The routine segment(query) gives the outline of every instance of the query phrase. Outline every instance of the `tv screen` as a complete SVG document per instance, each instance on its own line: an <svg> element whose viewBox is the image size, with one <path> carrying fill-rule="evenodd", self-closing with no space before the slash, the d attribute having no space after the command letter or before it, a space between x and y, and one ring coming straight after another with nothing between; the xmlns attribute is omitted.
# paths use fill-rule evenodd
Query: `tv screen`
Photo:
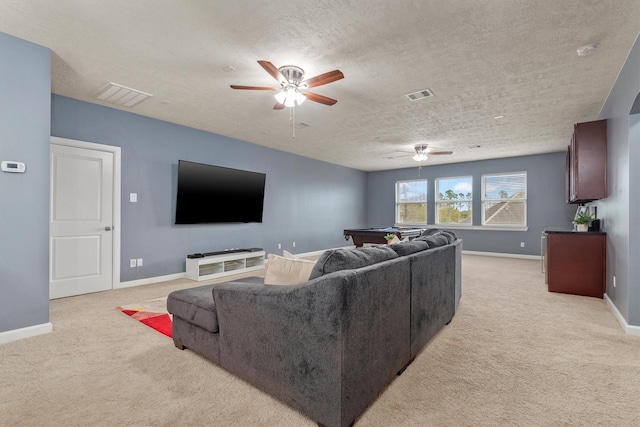
<svg viewBox="0 0 640 427"><path fill-rule="evenodd" d="M266 175L262 173L253 172L179 160L178 173L176 212L175 224L226 223L237 223L262 222L264 192Z"/></svg>

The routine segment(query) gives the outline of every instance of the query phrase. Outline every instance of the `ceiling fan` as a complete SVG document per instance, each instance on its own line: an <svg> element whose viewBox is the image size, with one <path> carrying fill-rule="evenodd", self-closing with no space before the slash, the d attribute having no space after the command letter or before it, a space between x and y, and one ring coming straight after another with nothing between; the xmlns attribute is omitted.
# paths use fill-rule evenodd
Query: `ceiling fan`
<svg viewBox="0 0 640 427"><path fill-rule="evenodd" d="M307 91L308 88L316 87L336 81L345 77L340 70L335 70L304 80L304 70L300 67L288 65L277 68L271 62L259 59L258 63L274 78L280 83L280 87L270 87L230 85L231 89L250 90L261 90L278 91L275 95L276 103L273 110L278 110L299 105L307 99L312 101L331 106L335 104L337 100L311 92Z"/></svg>
<svg viewBox="0 0 640 427"><path fill-rule="evenodd" d="M452 151L438 151L433 147L429 148L428 144L415 144L414 147L415 152L412 153L403 151L401 152L411 153L407 155L387 157L387 159L393 159L403 157L407 157L412 154L414 160L419 162L427 160L430 156L439 155L449 155L453 153Z"/></svg>

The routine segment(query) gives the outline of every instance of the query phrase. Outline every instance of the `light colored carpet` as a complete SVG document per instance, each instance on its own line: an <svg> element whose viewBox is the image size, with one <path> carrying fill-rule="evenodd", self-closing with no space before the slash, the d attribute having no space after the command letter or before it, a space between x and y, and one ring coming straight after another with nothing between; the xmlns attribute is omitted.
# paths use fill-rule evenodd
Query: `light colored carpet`
<svg viewBox="0 0 640 427"><path fill-rule="evenodd" d="M603 299L548 293L537 261L463 255L463 297L457 315L357 421L355 426L640 426L640 338L624 334ZM180 280L51 301L50 316L55 329L51 334L0 345L0 426L312 426L316 423L191 352L176 350L171 340L121 313L117 306L166 296L171 290L195 286L195 282Z"/></svg>

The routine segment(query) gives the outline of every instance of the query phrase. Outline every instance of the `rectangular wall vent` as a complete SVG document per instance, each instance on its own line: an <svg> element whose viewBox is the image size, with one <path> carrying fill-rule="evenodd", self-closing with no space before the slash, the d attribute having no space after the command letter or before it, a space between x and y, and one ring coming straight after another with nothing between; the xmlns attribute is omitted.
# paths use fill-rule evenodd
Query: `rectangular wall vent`
<svg viewBox="0 0 640 427"><path fill-rule="evenodd" d="M411 93L404 95L406 96L412 101L414 101L422 99L433 96L433 92L429 89L425 89L423 90Z"/></svg>
<svg viewBox="0 0 640 427"><path fill-rule="evenodd" d="M106 87L96 94L95 98L102 101L127 107L131 107L143 101L148 98L153 96L153 95L133 89L114 83L109 83Z"/></svg>

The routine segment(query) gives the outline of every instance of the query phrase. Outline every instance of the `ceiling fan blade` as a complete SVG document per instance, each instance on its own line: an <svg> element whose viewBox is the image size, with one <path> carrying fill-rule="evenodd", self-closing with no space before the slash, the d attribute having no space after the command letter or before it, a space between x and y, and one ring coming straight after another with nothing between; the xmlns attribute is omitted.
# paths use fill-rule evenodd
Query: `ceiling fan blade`
<svg viewBox="0 0 640 427"><path fill-rule="evenodd" d="M432 152L428 152L424 153L430 156L431 155L449 155L454 153L451 151L433 151Z"/></svg>
<svg viewBox="0 0 640 427"><path fill-rule="evenodd" d="M249 86L235 85L231 85L229 86L233 89L250 90L271 90L269 91L277 90L276 88L270 87Z"/></svg>
<svg viewBox="0 0 640 427"><path fill-rule="evenodd" d="M337 100L310 92L302 92L309 100L323 104L331 106L338 102L337 101Z"/></svg>
<svg viewBox="0 0 640 427"><path fill-rule="evenodd" d="M306 85L307 88L315 87L330 83L337 80L344 78L344 76L342 72L338 70L334 70L311 78L303 81L300 86Z"/></svg>
<svg viewBox="0 0 640 427"><path fill-rule="evenodd" d="M271 62L264 60L258 60L257 62L275 79L279 81L282 84L286 84L288 83L284 76L282 74L275 65L274 66Z"/></svg>
<svg viewBox="0 0 640 427"><path fill-rule="evenodd" d="M276 103L273 108L275 110L281 110L285 108L284 104Z"/></svg>

